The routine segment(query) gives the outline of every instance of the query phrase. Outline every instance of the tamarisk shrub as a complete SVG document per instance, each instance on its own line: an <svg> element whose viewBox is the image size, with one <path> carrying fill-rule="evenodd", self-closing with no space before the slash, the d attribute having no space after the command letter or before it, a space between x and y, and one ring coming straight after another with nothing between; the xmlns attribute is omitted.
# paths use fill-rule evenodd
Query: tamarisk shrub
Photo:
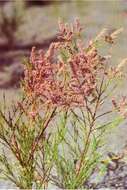
<svg viewBox="0 0 127 190"><path fill-rule="evenodd" d="M118 30L109 35L104 28L97 37L86 44L84 43L82 33L82 27L77 19L73 25L65 24L59 21L59 28L58 41L51 43L47 51L39 50L33 47L31 53L30 60L24 64L24 72L25 76L22 82L23 96L23 100L19 102L7 113L1 107L0 116L0 142L3 146L3 150L0 155L0 160L2 164L2 177L12 181L18 188L48 188L48 185L52 183L56 186L60 188L74 189L86 187L86 184L90 177L100 164L103 157L101 150L103 143L103 138L107 129L111 129L111 127L119 125L124 119L123 115L126 104L122 107L122 115L114 118L112 113L115 110L119 111L119 106L113 98L114 109L109 102L113 92L118 86L118 79L122 79L123 75L120 69L126 64L126 59L116 67L111 66L110 61L111 54L102 55L99 47L100 43L106 50L108 42L109 49L115 42L117 35L122 29ZM111 105L108 110L104 110L105 105ZM105 117L109 115L112 115L106 122ZM12 162L8 155L8 151L12 156Z"/></svg>

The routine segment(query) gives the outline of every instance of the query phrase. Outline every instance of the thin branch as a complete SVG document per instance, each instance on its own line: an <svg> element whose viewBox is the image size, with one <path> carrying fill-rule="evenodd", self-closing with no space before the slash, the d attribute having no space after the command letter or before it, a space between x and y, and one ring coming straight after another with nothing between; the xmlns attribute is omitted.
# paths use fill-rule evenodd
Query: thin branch
<svg viewBox="0 0 127 190"><path fill-rule="evenodd" d="M97 119L105 115L112 113L112 110L105 112L97 116L95 119Z"/></svg>
<svg viewBox="0 0 127 190"><path fill-rule="evenodd" d="M44 125L42 130L38 136L36 137L34 142L32 146L32 147L28 161L28 164L29 162L33 156L34 153L36 149L39 142L43 136L45 130L48 126L51 120L54 116L56 109L55 107L50 116Z"/></svg>

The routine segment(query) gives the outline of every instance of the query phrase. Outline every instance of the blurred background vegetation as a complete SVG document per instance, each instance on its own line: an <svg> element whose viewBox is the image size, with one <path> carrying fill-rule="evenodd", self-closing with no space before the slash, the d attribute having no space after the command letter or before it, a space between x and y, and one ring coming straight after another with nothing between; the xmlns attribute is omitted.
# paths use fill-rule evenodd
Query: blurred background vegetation
<svg viewBox="0 0 127 190"><path fill-rule="evenodd" d="M114 50L114 61L118 62L121 58L126 56L127 48L126 49L127 39L127 0L112 0L108 1L104 0L55 0L57 1L49 0L0 0L0 89L8 89L12 91L18 88L20 79L23 75L23 70L22 63L25 57L28 57L32 46L36 46L38 48L42 48L46 49L50 42L56 39L56 36L58 29L57 23L59 18L61 18L65 21L72 22L76 16L81 20L81 22L84 27L84 38L86 38L86 42L96 35L102 28L107 27L111 31L120 27L124 27L124 31L121 36L119 42Z"/></svg>

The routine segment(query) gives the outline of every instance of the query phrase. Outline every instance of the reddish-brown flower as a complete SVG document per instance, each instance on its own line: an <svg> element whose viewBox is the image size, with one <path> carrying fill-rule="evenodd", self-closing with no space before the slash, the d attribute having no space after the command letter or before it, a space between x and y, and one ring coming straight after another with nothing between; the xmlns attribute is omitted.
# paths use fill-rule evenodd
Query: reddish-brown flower
<svg viewBox="0 0 127 190"><path fill-rule="evenodd" d="M124 95L118 103L117 103L115 99L112 100L113 105L114 107L121 115L122 116L125 118L127 118L127 99Z"/></svg>
<svg viewBox="0 0 127 190"><path fill-rule="evenodd" d="M37 99L39 98L43 104L51 104L57 106L63 106L67 107L76 106L85 106L85 99L91 96L97 85L98 72L100 74L101 70L103 70L103 66L105 61L99 54L95 47L93 46L85 48L83 43L78 37L81 31L81 29L78 19L75 23L73 26L66 25L63 23L59 23L60 33L60 37L62 41L51 44L46 52L40 51L36 51L35 47L32 48L30 59L30 63L25 66L25 78L24 80L25 84L24 88L28 95L32 98Z"/></svg>

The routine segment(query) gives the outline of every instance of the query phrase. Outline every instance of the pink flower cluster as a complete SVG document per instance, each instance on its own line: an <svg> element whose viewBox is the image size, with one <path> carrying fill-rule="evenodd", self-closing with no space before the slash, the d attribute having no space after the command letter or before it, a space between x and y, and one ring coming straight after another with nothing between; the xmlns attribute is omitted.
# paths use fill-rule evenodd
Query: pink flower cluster
<svg viewBox="0 0 127 190"><path fill-rule="evenodd" d="M104 63L104 59L98 54L97 50L93 47L89 47L85 48L79 37L74 38L75 35L80 34L81 28L78 19L73 26L66 25L62 23L59 24L60 32L59 39L62 39L58 42L52 43L51 44L46 52L40 51L36 51L35 47L32 48L30 59L30 63L25 66L25 80L24 78L25 87L24 85L25 90L29 96L34 98L38 98L45 104L51 104L57 106L63 106L67 107L76 106L85 106L85 99L90 96L91 96L96 87L97 78L97 74L99 73L102 68Z"/></svg>
<svg viewBox="0 0 127 190"><path fill-rule="evenodd" d="M127 99L124 95L119 102L118 104L115 99L112 99L112 102L114 107L121 115L122 116L125 118L127 118Z"/></svg>
<svg viewBox="0 0 127 190"><path fill-rule="evenodd" d="M69 24L67 23L63 23L60 19L59 24L59 39L67 41L71 41L74 37L79 36L80 36L82 29L82 28L78 19L76 19L74 24L69 26Z"/></svg>

